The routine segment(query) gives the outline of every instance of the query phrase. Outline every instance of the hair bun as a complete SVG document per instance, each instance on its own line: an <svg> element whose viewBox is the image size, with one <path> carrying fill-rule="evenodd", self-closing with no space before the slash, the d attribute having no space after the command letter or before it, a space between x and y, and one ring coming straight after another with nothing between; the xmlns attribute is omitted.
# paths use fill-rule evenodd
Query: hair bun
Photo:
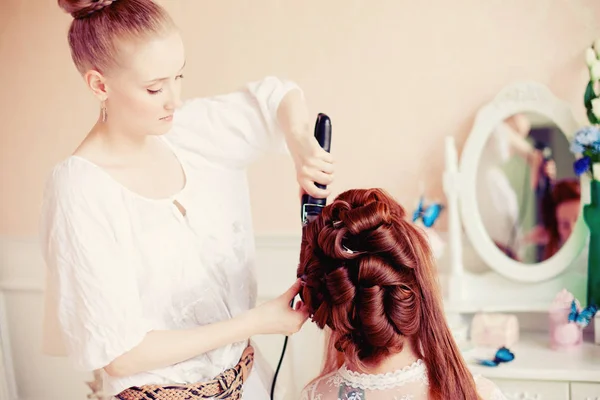
<svg viewBox="0 0 600 400"><path fill-rule="evenodd" d="M364 361L374 361L399 352L406 341L418 334L419 330L424 323L422 318L423 296L419 282L417 263L427 263L426 255L413 248L427 244L413 224L405 224L405 210L382 189L355 189L340 194L332 203L324 208L319 218L305 226L297 275L301 277L304 283L301 296L313 321L320 328L327 326L332 330L332 345L349 360L357 365ZM428 268L427 264L419 267Z"/></svg>
<svg viewBox="0 0 600 400"><path fill-rule="evenodd" d="M392 224L395 219L400 219L404 212L402 208L391 203L382 191L374 189L361 191L353 199L347 199L342 195L323 211L321 218L323 225L318 234L322 252L328 257L339 260L355 259L367 253L375 253L388 251L395 246L395 239L392 233Z"/></svg>
<svg viewBox="0 0 600 400"><path fill-rule="evenodd" d="M95 12L99 11L112 4L115 0L58 0L59 6L66 12L72 15L73 18L78 19L86 17L90 15Z"/></svg>

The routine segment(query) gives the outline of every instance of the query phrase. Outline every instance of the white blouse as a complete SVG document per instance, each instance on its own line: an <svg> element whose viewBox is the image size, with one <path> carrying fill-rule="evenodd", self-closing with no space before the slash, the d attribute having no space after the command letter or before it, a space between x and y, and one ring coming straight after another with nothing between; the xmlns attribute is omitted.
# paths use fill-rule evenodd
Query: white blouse
<svg viewBox="0 0 600 400"><path fill-rule="evenodd" d="M47 280L44 342L46 353L68 355L77 369L90 371L103 368L116 358L139 344L148 331L186 329L231 318L253 307L256 301L256 279L254 267L254 242L246 170L249 164L267 151L286 150L284 137L276 121L277 106L288 91L298 87L293 83L270 77L248 84L244 90L226 95L190 100L175 112L172 130L162 137L181 162L186 178L185 187L178 193L165 199L149 199L130 191L98 166L81 157L72 156L55 166L46 187L41 224L43 254L47 265ZM237 364L247 341L222 347L181 363L123 378L116 378L104 374L105 392L112 396L129 387L147 384L185 383L204 381ZM258 356L245 388L245 399L268 399L270 376L258 373L266 366ZM186 209L185 217L176 207L175 200Z"/></svg>
<svg viewBox="0 0 600 400"><path fill-rule="evenodd" d="M478 167L476 185L478 208L484 226L487 233L494 242L510 249L515 253L519 252L518 243L520 242L521 230L519 226L519 200L516 192L502 167L511 157L508 128L504 122L493 131L490 137L484 146ZM514 237L511 244L513 233Z"/></svg>

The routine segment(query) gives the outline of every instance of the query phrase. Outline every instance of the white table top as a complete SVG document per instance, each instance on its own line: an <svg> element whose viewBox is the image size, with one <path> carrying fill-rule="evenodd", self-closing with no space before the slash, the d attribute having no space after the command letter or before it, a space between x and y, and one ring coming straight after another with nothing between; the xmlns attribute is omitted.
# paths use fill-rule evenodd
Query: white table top
<svg viewBox="0 0 600 400"><path fill-rule="evenodd" d="M547 334L532 334L523 332L519 341L509 349L515 354L515 359L508 363L502 363L496 367L487 367L476 364L473 360L479 358L492 359L497 349L483 349L477 348L465 351L464 356L472 372L489 378L504 379L537 380L596 382L600 382L600 345L593 344L593 338L586 334L583 344L577 348L566 350L552 350L549 346L549 338Z"/></svg>

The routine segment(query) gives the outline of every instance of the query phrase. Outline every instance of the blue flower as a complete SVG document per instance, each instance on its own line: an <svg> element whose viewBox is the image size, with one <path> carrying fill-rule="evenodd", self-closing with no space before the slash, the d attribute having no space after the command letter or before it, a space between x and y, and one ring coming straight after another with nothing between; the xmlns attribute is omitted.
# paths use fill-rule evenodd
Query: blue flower
<svg viewBox="0 0 600 400"><path fill-rule="evenodd" d="M570 146L570 151L575 154L580 154L584 152L584 147L576 141L573 141Z"/></svg>
<svg viewBox="0 0 600 400"><path fill-rule="evenodd" d="M579 159L575 161L574 166L574 171L577 176L580 176L586 172L590 170L591 165L591 161L590 157L586 156L584 157Z"/></svg>
<svg viewBox="0 0 600 400"><path fill-rule="evenodd" d="M588 146L592 145L597 142L600 142L600 127L596 126L587 126L582 128L576 132L574 142L582 146Z"/></svg>

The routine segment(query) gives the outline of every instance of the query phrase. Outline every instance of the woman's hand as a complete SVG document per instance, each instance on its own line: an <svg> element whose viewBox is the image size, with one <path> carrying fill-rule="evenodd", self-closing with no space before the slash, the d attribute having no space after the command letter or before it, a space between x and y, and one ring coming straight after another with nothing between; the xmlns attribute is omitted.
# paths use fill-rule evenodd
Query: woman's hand
<svg viewBox="0 0 600 400"><path fill-rule="evenodd" d="M318 188L315 183L327 186L333 182L334 172L334 161L332 155L322 149L314 136L314 121L311 117L301 92L297 90L291 90L283 98L278 109L278 120L285 134L286 143L291 154L294 162L298 182L302 191L316 198L326 198L331 191Z"/></svg>
<svg viewBox="0 0 600 400"><path fill-rule="evenodd" d="M549 241L549 235L547 230L541 225L536 225L533 229L523 236L522 240L523 244L528 245L547 245Z"/></svg>
<svg viewBox="0 0 600 400"><path fill-rule="evenodd" d="M325 198L330 194L330 190L318 188L315 183L327 186L333 182L334 176L334 161L332 155L321 148L318 142L310 132L305 133L289 135L287 142L289 148L295 165L297 180L301 188L301 191L307 193L311 196L317 198Z"/></svg>
<svg viewBox="0 0 600 400"><path fill-rule="evenodd" d="M556 178L557 172L556 164L554 160L544 160L542 152L538 150L533 150L530 154L527 160L530 166L530 180L532 189L535 190L539 182L539 180L546 176L553 182Z"/></svg>
<svg viewBox="0 0 600 400"><path fill-rule="evenodd" d="M267 302L251 310L250 311L252 323L256 325L254 331L260 334L278 334L291 335L299 331L308 318L308 312L305 305L300 301L295 304L294 309L290 305L291 302L298 293L301 287L301 283L298 279L288 290L277 298Z"/></svg>

